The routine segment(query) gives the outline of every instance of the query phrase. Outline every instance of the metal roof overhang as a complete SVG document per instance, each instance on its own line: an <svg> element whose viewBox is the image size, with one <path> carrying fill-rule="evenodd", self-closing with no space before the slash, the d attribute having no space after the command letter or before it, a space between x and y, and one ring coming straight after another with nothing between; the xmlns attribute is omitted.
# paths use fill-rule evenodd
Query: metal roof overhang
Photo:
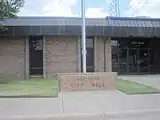
<svg viewBox="0 0 160 120"><path fill-rule="evenodd" d="M26 36L37 35L54 36L81 36L81 26L11 26L13 27L8 27L7 26L8 30L0 33L0 36ZM111 26L113 27L105 26L86 26L86 35L89 36L104 36L121 37L130 37L128 36L137 37L160 37L160 28L139 27L123 27Z"/></svg>
<svg viewBox="0 0 160 120"><path fill-rule="evenodd" d="M86 35L89 36L102 36L121 37L130 37L128 36L137 37L160 37L160 19L141 19L121 18L109 18L105 19L87 19L86 26ZM63 18L59 19L59 18L51 18L33 19L26 19L22 19L14 20L10 20L5 23L5 26L8 27L8 30L0 33L0 36L28 36L35 35L54 36L81 36L81 19L67 18L69 19ZM56 22L55 20L53 24L53 20L54 20L56 19ZM45 21L47 20L52 20L50 21ZM60 21L62 22L60 24L59 20Z"/></svg>

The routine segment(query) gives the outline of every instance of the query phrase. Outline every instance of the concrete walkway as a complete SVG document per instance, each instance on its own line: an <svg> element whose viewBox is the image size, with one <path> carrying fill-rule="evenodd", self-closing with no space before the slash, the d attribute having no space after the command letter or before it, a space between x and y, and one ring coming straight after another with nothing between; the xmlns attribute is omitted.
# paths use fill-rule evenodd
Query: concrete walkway
<svg viewBox="0 0 160 120"><path fill-rule="evenodd" d="M0 99L0 119L7 120L18 120L16 119L29 120L36 119L38 120L44 118L43 120L53 120L53 118L57 120L59 118L64 119L64 116L74 117L74 120L76 116L77 120L80 120L80 116L82 117L87 116L87 119L101 120L101 116L102 117L106 116L107 118L118 117L125 117L128 115L133 116L131 117L136 116L141 113L144 115L144 113L146 114L153 113L160 116L160 95L133 95L129 96L122 93L118 91L110 91L108 92L101 91L97 92L79 92L65 93L61 94L58 98L47 98L39 99L41 98L34 99L28 98L14 99L8 98Z"/></svg>
<svg viewBox="0 0 160 120"><path fill-rule="evenodd" d="M133 76L135 75L132 75L128 76L120 76L118 77L124 80L128 80L142 84L150 86L156 88L160 90L160 75L137 75Z"/></svg>

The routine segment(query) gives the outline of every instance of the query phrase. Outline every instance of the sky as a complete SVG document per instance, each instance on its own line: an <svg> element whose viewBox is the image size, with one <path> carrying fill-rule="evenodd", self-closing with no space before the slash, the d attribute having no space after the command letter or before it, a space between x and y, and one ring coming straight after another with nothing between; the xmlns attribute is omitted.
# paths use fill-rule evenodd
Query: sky
<svg viewBox="0 0 160 120"><path fill-rule="evenodd" d="M25 0L25 4L23 8L21 8L19 13L17 14L20 16L47 16L66 17L80 17L81 15L81 0ZM125 17L145 16L148 17L159 18L160 16L159 12L160 10L160 0L119 0L120 12L120 16ZM86 17L91 18L103 18L107 16L111 16L112 14L112 12L110 12L109 7L111 3L112 0L85 0L86 5L85 8L86 13Z"/></svg>

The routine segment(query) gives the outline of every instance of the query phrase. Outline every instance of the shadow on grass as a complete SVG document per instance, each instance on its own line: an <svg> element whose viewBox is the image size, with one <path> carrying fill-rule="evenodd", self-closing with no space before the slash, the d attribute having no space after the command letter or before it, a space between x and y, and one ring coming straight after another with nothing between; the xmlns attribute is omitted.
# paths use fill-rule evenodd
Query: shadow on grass
<svg viewBox="0 0 160 120"><path fill-rule="evenodd" d="M160 94L160 90L157 89L150 86L149 86L142 84L141 84L134 82L126 80L117 79L117 82L118 90L128 95L136 95L140 94L138 95L147 94Z"/></svg>

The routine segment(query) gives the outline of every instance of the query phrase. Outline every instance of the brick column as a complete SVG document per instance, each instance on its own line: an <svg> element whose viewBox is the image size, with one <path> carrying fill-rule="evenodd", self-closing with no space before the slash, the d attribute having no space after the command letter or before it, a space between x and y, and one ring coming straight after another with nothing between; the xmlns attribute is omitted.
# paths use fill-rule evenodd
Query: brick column
<svg viewBox="0 0 160 120"><path fill-rule="evenodd" d="M95 72L104 72L104 67L105 69L104 64L104 40L105 42L104 37L95 37L94 50L95 48L94 54L95 64L94 62L95 66Z"/></svg>
<svg viewBox="0 0 160 120"><path fill-rule="evenodd" d="M106 66L105 69L106 67L106 72L112 72L112 59L111 46L111 38L109 37L107 37L106 44L105 43L105 48L106 52L104 53L106 53L105 58L106 56Z"/></svg>
<svg viewBox="0 0 160 120"><path fill-rule="evenodd" d="M43 78L44 78L48 77L46 75L46 39L44 35L43 38Z"/></svg>
<svg viewBox="0 0 160 120"><path fill-rule="evenodd" d="M27 36L24 43L25 45L24 49L25 47L24 53L25 51L25 60L24 58L25 62L25 79L29 79L29 41Z"/></svg>
<svg viewBox="0 0 160 120"><path fill-rule="evenodd" d="M77 61L77 68L78 68L77 72L81 72L81 39L82 38L78 37L78 43L77 41L78 46L77 44L78 48L77 47L78 51L77 49L78 52L77 55L78 53L77 58L78 56Z"/></svg>

